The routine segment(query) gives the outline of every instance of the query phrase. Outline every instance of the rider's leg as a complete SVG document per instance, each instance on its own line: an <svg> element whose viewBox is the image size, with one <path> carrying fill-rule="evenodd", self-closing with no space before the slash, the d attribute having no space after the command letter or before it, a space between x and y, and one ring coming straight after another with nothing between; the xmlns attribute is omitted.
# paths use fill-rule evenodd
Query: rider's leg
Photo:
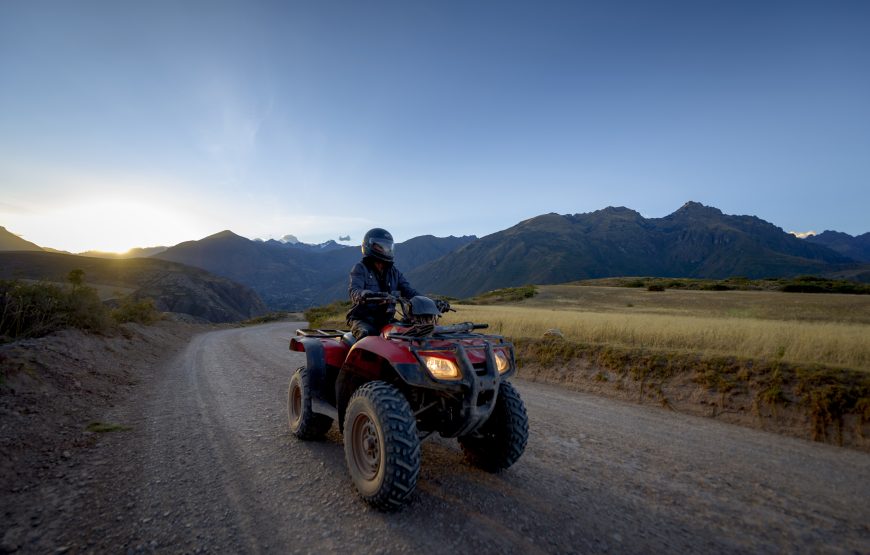
<svg viewBox="0 0 870 555"><path fill-rule="evenodd" d="M378 335L379 329L374 325L368 322L360 320L351 320L351 331L355 338L358 340L370 335Z"/></svg>

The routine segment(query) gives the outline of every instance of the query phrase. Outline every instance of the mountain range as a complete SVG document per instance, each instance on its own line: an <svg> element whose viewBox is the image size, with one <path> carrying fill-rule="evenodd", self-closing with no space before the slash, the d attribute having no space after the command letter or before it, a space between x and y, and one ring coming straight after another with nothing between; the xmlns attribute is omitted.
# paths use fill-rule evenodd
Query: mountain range
<svg viewBox="0 0 870 555"><path fill-rule="evenodd" d="M751 278L782 277L809 274L870 281L870 232L856 237L831 230L803 240L756 216L726 215L718 209L689 201L669 216L649 219L626 207L610 207L582 214L543 214L482 238L420 236L396 245L396 263L418 290L462 298L497 288L533 283L548 284L611 276L642 276L720 278L742 276ZM272 309L295 310L346 298L349 268L360 259L360 250L331 241L313 246L293 240L250 240L226 230L199 240L183 242L172 247L155 247L151 258L196 267L250 287ZM0 243L38 247L2 230ZM137 252L150 254L146 248Z"/></svg>
<svg viewBox="0 0 870 555"><path fill-rule="evenodd" d="M195 266L251 286L272 309L295 310L346 297L350 269L360 258L360 248L341 246L334 248L304 248L294 244L287 244L276 241L253 241L226 230L197 241L184 242L155 255L153 257ZM432 236L421 236L396 245L397 264L406 273L477 239L472 236L439 238Z"/></svg>
<svg viewBox="0 0 870 555"><path fill-rule="evenodd" d="M848 234L835 231L827 230L820 234L808 236L805 240L811 243L822 245L832 249L841 254L857 261L870 263L870 232L854 237Z"/></svg>
<svg viewBox="0 0 870 555"><path fill-rule="evenodd" d="M424 290L462 297L493 289L529 283L544 284L612 276L649 276L715 278L742 276L753 278L791 276L801 274L823 274L853 267L859 261L824 245L800 239L755 216L733 216L696 202L688 202L675 212L662 218L645 218L635 211L622 207L610 207L590 213L568 215L546 214L522 222L508 229L486 236L409 273L410 281Z"/></svg>

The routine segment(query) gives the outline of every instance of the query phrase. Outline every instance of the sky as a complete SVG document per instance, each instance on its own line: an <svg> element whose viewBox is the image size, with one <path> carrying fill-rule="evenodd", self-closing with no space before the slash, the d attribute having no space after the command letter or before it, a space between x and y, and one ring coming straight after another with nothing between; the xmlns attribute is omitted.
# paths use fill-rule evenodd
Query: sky
<svg viewBox="0 0 870 555"><path fill-rule="evenodd" d="M228 229L248 238L279 238L289 233L310 244L349 235L355 244L370 227L385 227L400 241L419 235L488 235L541 213L587 213L609 206L627 206L647 217L663 217L691 199L733 214L754 214L789 231L836 229L855 235L870 231L870 1L726 1L369 1L263 2L3 0L0 4L0 225L40 245L74 252L176 244Z"/></svg>

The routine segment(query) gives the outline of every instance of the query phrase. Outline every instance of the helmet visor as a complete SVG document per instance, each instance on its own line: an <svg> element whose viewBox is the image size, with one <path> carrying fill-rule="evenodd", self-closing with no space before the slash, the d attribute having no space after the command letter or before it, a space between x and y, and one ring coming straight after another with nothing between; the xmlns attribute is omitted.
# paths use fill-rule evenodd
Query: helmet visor
<svg viewBox="0 0 870 555"><path fill-rule="evenodd" d="M370 238L369 245L372 253L375 257L387 260L392 260L394 256L394 243L392 240L384 238Z"/></svg>

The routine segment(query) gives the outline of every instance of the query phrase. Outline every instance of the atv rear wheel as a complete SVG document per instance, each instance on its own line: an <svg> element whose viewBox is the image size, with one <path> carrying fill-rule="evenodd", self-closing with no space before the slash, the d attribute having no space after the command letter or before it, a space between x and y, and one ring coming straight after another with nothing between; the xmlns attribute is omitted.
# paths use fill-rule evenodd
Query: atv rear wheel
<svg viewBox="0 0 870 555"><path fill-rule="evenodd" d="M344 447L347 466L356 487L363 500L380 510L394 510L406 503L410 495L414 491L420 468L420 442L417 435L416 420L404 395L392 385L381 381L373 381L362 386L354 392L347 406L344 423Z"/></svg>
<svg viewBox="0 0 870 555"><path fill-rule="evenodd" d="M321 439L331 427L333 421L330 417L312 412L310 381L307 368L303 366L296 370L290 381L288 393L288 414L290 431L297 437L304 440Z"/></svg>
<svg viewBox="0 0 870 555"><path fill-rule="evenodd" d="M501 382L496 404L490 417L475 433L460 437L458 440L466 458L473 465L490 472L496 472L509 467L517 461L524 452L528 436L528 420L523 402L515 388L508 382Z"/></svg>

